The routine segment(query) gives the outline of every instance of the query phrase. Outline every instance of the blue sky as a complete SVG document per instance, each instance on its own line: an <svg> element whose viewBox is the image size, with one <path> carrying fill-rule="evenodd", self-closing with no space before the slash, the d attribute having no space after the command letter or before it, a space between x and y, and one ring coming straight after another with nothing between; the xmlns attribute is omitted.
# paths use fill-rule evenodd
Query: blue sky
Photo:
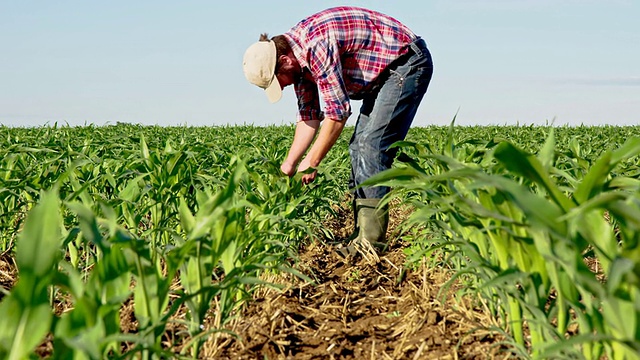
<svg viewBox="0 0 640 360"><path fill-rule="evenodd" d="M273 35L284 32L305 16L334 5L356 5L384 12L400 20L426 39L434 58L435 68L432 82L413 125L448 124L457 112L457 124L469 125L541 124L636 125L640 119L640 0L439 0L393 1L247 1L223 2L186 0L180 1L27 1L0 1L0 124L12 126L36 126L54 123L76 125L124 122L163 125L290 124L295 122L296 104L292 88L286 88L282 101L270 105L261 90L245 81L241 65L243 52L263 31ZM353 102L354 112L348 123L355 123L359 102Z"/></svg>

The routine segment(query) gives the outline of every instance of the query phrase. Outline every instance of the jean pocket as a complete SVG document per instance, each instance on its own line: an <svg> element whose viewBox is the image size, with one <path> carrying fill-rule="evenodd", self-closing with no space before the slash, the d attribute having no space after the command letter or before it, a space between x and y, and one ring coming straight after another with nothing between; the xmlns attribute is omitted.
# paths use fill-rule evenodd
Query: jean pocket
<svg viewBox="0 0 640 360"><path fill-rule="evenodd" d="M406 76L399 72L395 70L389 70L390 74L389 80L392 80L398 87L402 87L406 79Z"/></svg>

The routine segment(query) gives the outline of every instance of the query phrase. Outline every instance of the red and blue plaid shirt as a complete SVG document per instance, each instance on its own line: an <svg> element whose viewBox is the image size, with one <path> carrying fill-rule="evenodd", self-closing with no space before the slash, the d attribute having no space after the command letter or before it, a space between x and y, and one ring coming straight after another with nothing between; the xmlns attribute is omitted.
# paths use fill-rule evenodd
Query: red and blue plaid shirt
<svg viewBox="0 0 640 360"><path fill-rule="evenodd" d="M345 120L351 115L350 97L359 97L366 93L372 84L389 64L407 51L407 46L417 38L411 30L392 17L371 10L346 6L327 9L304 19L284 34L291 46L294 55L302 68L303 72L309 71L314 82L303 76L294 86L298 102L298 121L330 119L340 121ZM324 115L320 107L319 94L324 99Z"/></svg>

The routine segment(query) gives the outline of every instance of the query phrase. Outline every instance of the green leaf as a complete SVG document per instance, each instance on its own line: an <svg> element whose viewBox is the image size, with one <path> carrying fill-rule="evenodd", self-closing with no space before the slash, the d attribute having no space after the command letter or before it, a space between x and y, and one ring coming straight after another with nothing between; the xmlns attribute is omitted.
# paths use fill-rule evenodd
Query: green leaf
<svg viewBox="0 0 640 360"><path fill-rule="evenodd" d="M585 202L581 203L581 205L574 208L558 220L564 221L587 213L596 209L606 209L610 207L620 200L623 200L627 197L622 193L618 192L604 192L606 193L601 193Z"/></svg>
<svg viewBox="0 0 640 360"><path fill-rule="evenodd" d="M555 142L554 129L550 127L550 131L546 141L542 148L539 152L537 156L543 168L547 173L552 168L554 159L555 151L554 153L555 146Z"/></svg>
<svg viewBox="0 0 640 360"><path fill-rule="evenodd" d="M141 155L143 159L149 161L150 159L150 152L145 139L144 135L143 134L140 138L140 141Z"/></svg>
<svg viewBox="0 0 640 360"><path fill-rule="evenodd" d="M495 158L501 162L506 168L534 182L543 187L552 198L565 212L570 210L574 206L570 200L557 188L537 158L520 150L510 143L504 142L496 147L494 154Z"/></svg>
<svg viewBox="0 0 640 360"><path fill-rule="evenodd" d="M636 137L630 139L620 148L612 152L609 151L598 158L574 193L574 196L579 203L584 202L602 190L605 182L610 175L612 170L622 161L640 154L640 138Z"/></svg>
<svg viewBox="0 0 640 360"><path fill-rule="evenodd" d="M454 137L453 135L455 126L455 121L457 117L457 111L450 123L447 133L445 145L442 151L442 154L449 157L453 157L454 155L455 148Z"/></svg>
<svg viewBox="0 0 640 360"><path fill-rule="evenodd" d="M27 358L27 357L43 339L46 334L50 329L53 317L52 311L46 302L36 305L23 304L15 297L11 295L0 304L0 315L3 320L0 329L0 348L5 351L0 351L8 353L7 359L12 360L17 360Z"/></svg>
<svg viewBox="0 0 640 360"><path fill-rule="evenodd" d="M578 335L574 335L567 339L563 339L550 342L545 342L534 349L539 359L547 359L564 358L562 357L558 357L558 354L562 354L566 355L566 351L579 346L583 346L605 340L610 339L610 337L608 336L593 334L580 334Z"/></svg>
<svg viewBox="0 0 640 360"><path fill-rule="evenodd" d="M640 179L618 176L610 180L606 186L607 190L612 189L616 189L632 191L640 191Z"/></svg>
<svg viewBox="0 0 640 360"><path fill-rule="evenodd" d="M136 202L141 193L141 187L138 183L143 180L147 175L145 174L137 177L129 181L124 189L120 192L119 197L124 200L131 202Z"/></svg>
<svg viewBox="0 0 640 360"><path fill-rule="evenodd" d="M613 164L617 164L622 161L640 155L640 137L634 136L636 137L629 138L619 149L615 150L612 154L611 161Z"/></svg>
<svg viewBox="0 0 640 360"><path fill-rule="evenodd" d="M72 202L67 204L70 209L77 214L80 230L81 228L82 235L86 240L100 246L103 250L106 246L102 234L98 226L96 216L90 208L79 202Z"/></svg>
<svg viewBox="0 0 640 360"><path fill-rule="evenodd" d="M389 169L372 176L360 185L365 186L369 186L383 184L389 184L393 182L411 181L416 178L425 177L425 174L420 172L415 169L411 167L399 167Z"/></svg>
<svg viewBox="0 0 640 360"><path fill-rule="evenodd" d="M43 277L48 274L61 255L60 248L62 244L62 218L60 214L58 194L53 190L43 193L38 204L30 211L25 222L24 227L18 238L16 246L16 260L20 275L29 274L36 278Z"/></svg>
<svg viewBox="0 0 640 360"><path fill-rule="evenodd" d="M509 286L513 286L513 290L515 293L516 289L515 284L519 282L520 280L525 279L528 275L527 273L519 271L518 269L513 268L509 268L499 273L494 277L490 280L484 283L480 287L480 289L485 289L494 287L503 289L508 293L511 291L506 290Z"/></svg>
<svg viewBox="0 0 640 360"><path fill-rule="evenodd" d="M636 204L631 203L628 199L627 201L618 201L608 204L608 210L619 222L619 226L624 230L630 231L634 233L640 231L640 210ZM638 245L636 242L638 237L637 236L624 239L624 247L634 247Z"/></svg>
<svg viewBox="0 0 640 360"><path fill-rule="evenodd" d="M310 174L315 172L316 170L317 172L317 168L310 167L306 169L300 172L300 173L305 174Z"/></svg>
<svg viewBox="0 0 640 360"><path fill-rule="evenodd" d="M180 199L179 210L180 223L183 229L188 233L192 231L195 225L195 218L192 213L183 197L181 195Z"/></svg>
<svg viewBox="0 0 640 360"><path fill-rule="evenodd" d="M612 168L611 153L607 152L597 159L594 165L592 165L585 177L582 180L574 192L574 198L580 203L585 202L601 191L604 183L609 175Z"/></svg>
<svg viewBox="0 0 640 360"><path fill-rule="evenodd" d="M614 293L618 288L621 284L625 284L625 278L633 274L634 267L636 266L636 263L630 259L619 256L615 258L611 266L611 269L608 273L608 277L606 285L610 293Z"/></svg>
<svg viewBox="0 0 640 360"><path fill-rule="evenodd" d="M554 202L549 201L545 198L532 193L528 188L503 177L493 176L495 177L489 177L488 184L492 184L505 193L527 216L530 222L534 224L553 231L559 235L566 236L567 231L566 224L558 220L564 214L561 208Z"/></svg>
<svg viewBox="0 0 640 360"><path fill-rule="evenodd" d="M637 313L633 302L624 300L619 298L613 298L609 299L602 299L602 309L605 321L610 325L613 333L620 339L633 339L636 335L637 323L638 319L636 317Z"/></svg>

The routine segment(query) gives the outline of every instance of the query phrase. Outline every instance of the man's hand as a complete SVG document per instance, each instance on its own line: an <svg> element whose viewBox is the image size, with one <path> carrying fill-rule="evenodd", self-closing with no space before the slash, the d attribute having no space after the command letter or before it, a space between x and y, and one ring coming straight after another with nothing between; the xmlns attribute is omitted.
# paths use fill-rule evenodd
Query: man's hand
<svg viewBox="0 0 640 360"><path fill-rule="evenodd" d="M281 171L286 175L290 177L291 177L296 174L294 173L296 172L295 165L285 161L281 166Z"/></svg>
<svg viewBox="0 0 640 360"><path fill-rule="evenodd" d="M324 124L320 130L318 137L305 158L299 163L297 171L304 174L302 176L302 181L304 184L308 184L314 181L317 175L317 171L315 170L339 137L345 125L346 120L342 121L325 120Z"/></svg>
<svg viewBox="0 0 640 360"><path fill-rule="evenodd" d="M298 172L303 173L301 180L304 184L308 184L314 181L317 175L317 171L316 170L311 168L309 158L305 157L299 165L298 168Z"/></svg>

